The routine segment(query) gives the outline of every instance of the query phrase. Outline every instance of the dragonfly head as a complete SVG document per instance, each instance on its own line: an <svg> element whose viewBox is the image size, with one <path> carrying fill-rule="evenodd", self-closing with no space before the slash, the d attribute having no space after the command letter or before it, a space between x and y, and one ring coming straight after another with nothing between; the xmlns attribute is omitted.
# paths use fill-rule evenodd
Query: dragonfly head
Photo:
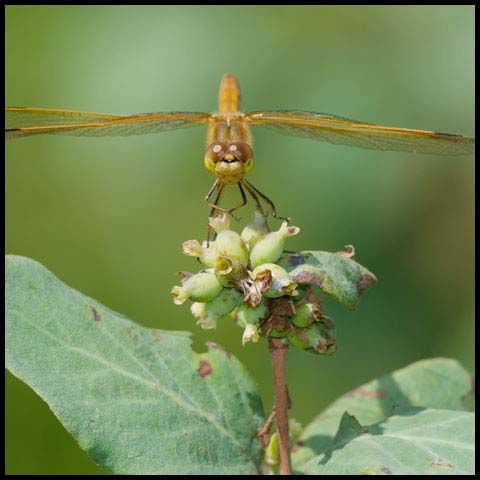
<svg viewBox="0 0 480 480"><path fill-rule="evenodd" d="M250 171L253 165L253 150L247 142L240 141L238 142L214 142L209 145L206 152L204 162L207 169L212 172L226 184L238 182L244 175Z"/></svg>

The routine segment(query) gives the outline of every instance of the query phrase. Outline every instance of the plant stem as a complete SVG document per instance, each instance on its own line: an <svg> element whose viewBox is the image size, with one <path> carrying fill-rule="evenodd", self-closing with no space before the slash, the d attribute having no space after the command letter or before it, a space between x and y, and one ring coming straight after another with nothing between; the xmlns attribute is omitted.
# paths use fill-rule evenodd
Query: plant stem
<svg viewBox="0 0 480 480"><path fill-rule="evenodd" d="M288 416L289 400L287 388L285 369L288 346L279 338L275 338L269 337L269 347L272 357L274 379L275 397L275 408L280 460L279 467L279 471L280 475L290 475L292 472L289 443L289 433Z"/></svg>

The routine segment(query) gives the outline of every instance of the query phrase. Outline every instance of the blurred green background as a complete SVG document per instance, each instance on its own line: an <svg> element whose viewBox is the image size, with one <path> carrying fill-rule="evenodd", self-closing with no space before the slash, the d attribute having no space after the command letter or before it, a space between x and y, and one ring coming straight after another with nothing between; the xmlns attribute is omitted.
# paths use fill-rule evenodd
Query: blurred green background
<svg viewBox="0 0 480 480"><path fill-rule="evenodd" d="M368 122L474 135L474 7L290 6L229 7L6 6L6 105L73 109L113 113L132 113L176 110L215 111L220 75L232 71L240 81L244 110L299 109L331 113ZM369 151L283 136L260 128L254 130L257 164L248 178L275 201L280 214L288 215L303 231L288 244L290 249L338 250L350 242L356 247L358 261L378 275L379 283L365 295L357 312L349 312L325 299L324 310L336 320L339 349L332 358L323 358L292 349L289 354L288 376L293 416L305 424L335 398L366 381L425 357L444 356L457 358L468 368L473 368L474 158ZM122 138L36 137L8 142L6 149L6 252L31 257L43 263L64 282L148 327L193 330L195 350L204 350L207 338L228 347L246 365L260 386L266 411L273 403L270 359L265 344L241 346L241 329L224 323L208 334L196 327L187 307L174 306L168 291L179 282L176 271L197 269L198 264L180 253L183 240L204 237L208 209L202 200L214 179L203 167L204 126L156 135ZM6 373L6 474L92 474L100 472L31 389ZM250 209L241 213L248 220Z"/></svg>

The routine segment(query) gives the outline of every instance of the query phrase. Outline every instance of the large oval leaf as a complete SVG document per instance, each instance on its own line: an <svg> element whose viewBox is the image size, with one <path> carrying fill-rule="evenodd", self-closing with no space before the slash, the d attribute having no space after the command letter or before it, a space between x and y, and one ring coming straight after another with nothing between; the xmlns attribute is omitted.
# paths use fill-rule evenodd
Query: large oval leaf
<svg viewBox="0 0 480 480"><path fill-rule="evenodd" d="M406 475L431 475L438 474L461 475L475 475L474 462L474 413L449 410L421 409L406 409L389 418L385 422L364 428L352 417L347 414L343 417L340 428L331 447L323 454L313 459L306 465L305 473L312 475L350 475L373 474Z"/></svg>
<svg viewBox="0 0 480 480"><path fill-rule="evenodd" d="M472 387L470 374L455 360L443 358L435 358L417 362L359 387L338 399L325 410L309 425L305 429L299 442L294 448L292 458L296 471L302 471L305 463L312 458L325 450L330 444L339 427L340 421L345 410L356 417L362 425L371 425L385 419L394 413L395 409L400 407L425 407L441 409L466 410L467 406L464 401L471 391Z"/></svg>
<svg viewBox="0 0 480 480"><path fill-rule="evenodd" d="M284 253L278 263L289 272L290 277L298 284L315 285L322 291L331 296L338 302L350 309L354 309L358 304L361 294L377 282L375 275L354 260L338 254L324 251L305 251L298 253Z"/></svg>
<svg viewBox="0 0 480 480"><path fill-rule="evenodd" d="M262 404L256 386L242 366L231 354L215 344L210 344L208 353L197 354L191 350L189 333L148 329L140 326L65 285L39 263L23 257L8 256L6 260L6 364L11 372L25 382L41 396L70 433L98 464L115 473L126 474L256 474L261 460L261 446L256 436L264 421Z"/></svg>

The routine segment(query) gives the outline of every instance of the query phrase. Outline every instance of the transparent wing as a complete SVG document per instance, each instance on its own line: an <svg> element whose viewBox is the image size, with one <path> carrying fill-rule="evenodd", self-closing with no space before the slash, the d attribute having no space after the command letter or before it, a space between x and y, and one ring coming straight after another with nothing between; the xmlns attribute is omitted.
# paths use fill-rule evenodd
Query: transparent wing
<svg viewBox="0 0 480 480"><path fill-rule="evenodd" d="M6 139L35 135L48 134L61 134L95 136L123 136L153 133L207 123L211 115L207 113L183 112L176 112L154 113L131 115L116 115L51 109L12 107L6 107Z"/></svg>
<svg viewBox="0 0 480 480"><path fill-rule="evenodd" d="M263 125L274 129L284 134L310 138L315 140L347 145L376 150L393 150L442 155L458 155L474 153L475 139L460 135L420 130L373 125L317 112L293 111L275 111L249 112L245 114L246 121L252 125Z"/></svg>

